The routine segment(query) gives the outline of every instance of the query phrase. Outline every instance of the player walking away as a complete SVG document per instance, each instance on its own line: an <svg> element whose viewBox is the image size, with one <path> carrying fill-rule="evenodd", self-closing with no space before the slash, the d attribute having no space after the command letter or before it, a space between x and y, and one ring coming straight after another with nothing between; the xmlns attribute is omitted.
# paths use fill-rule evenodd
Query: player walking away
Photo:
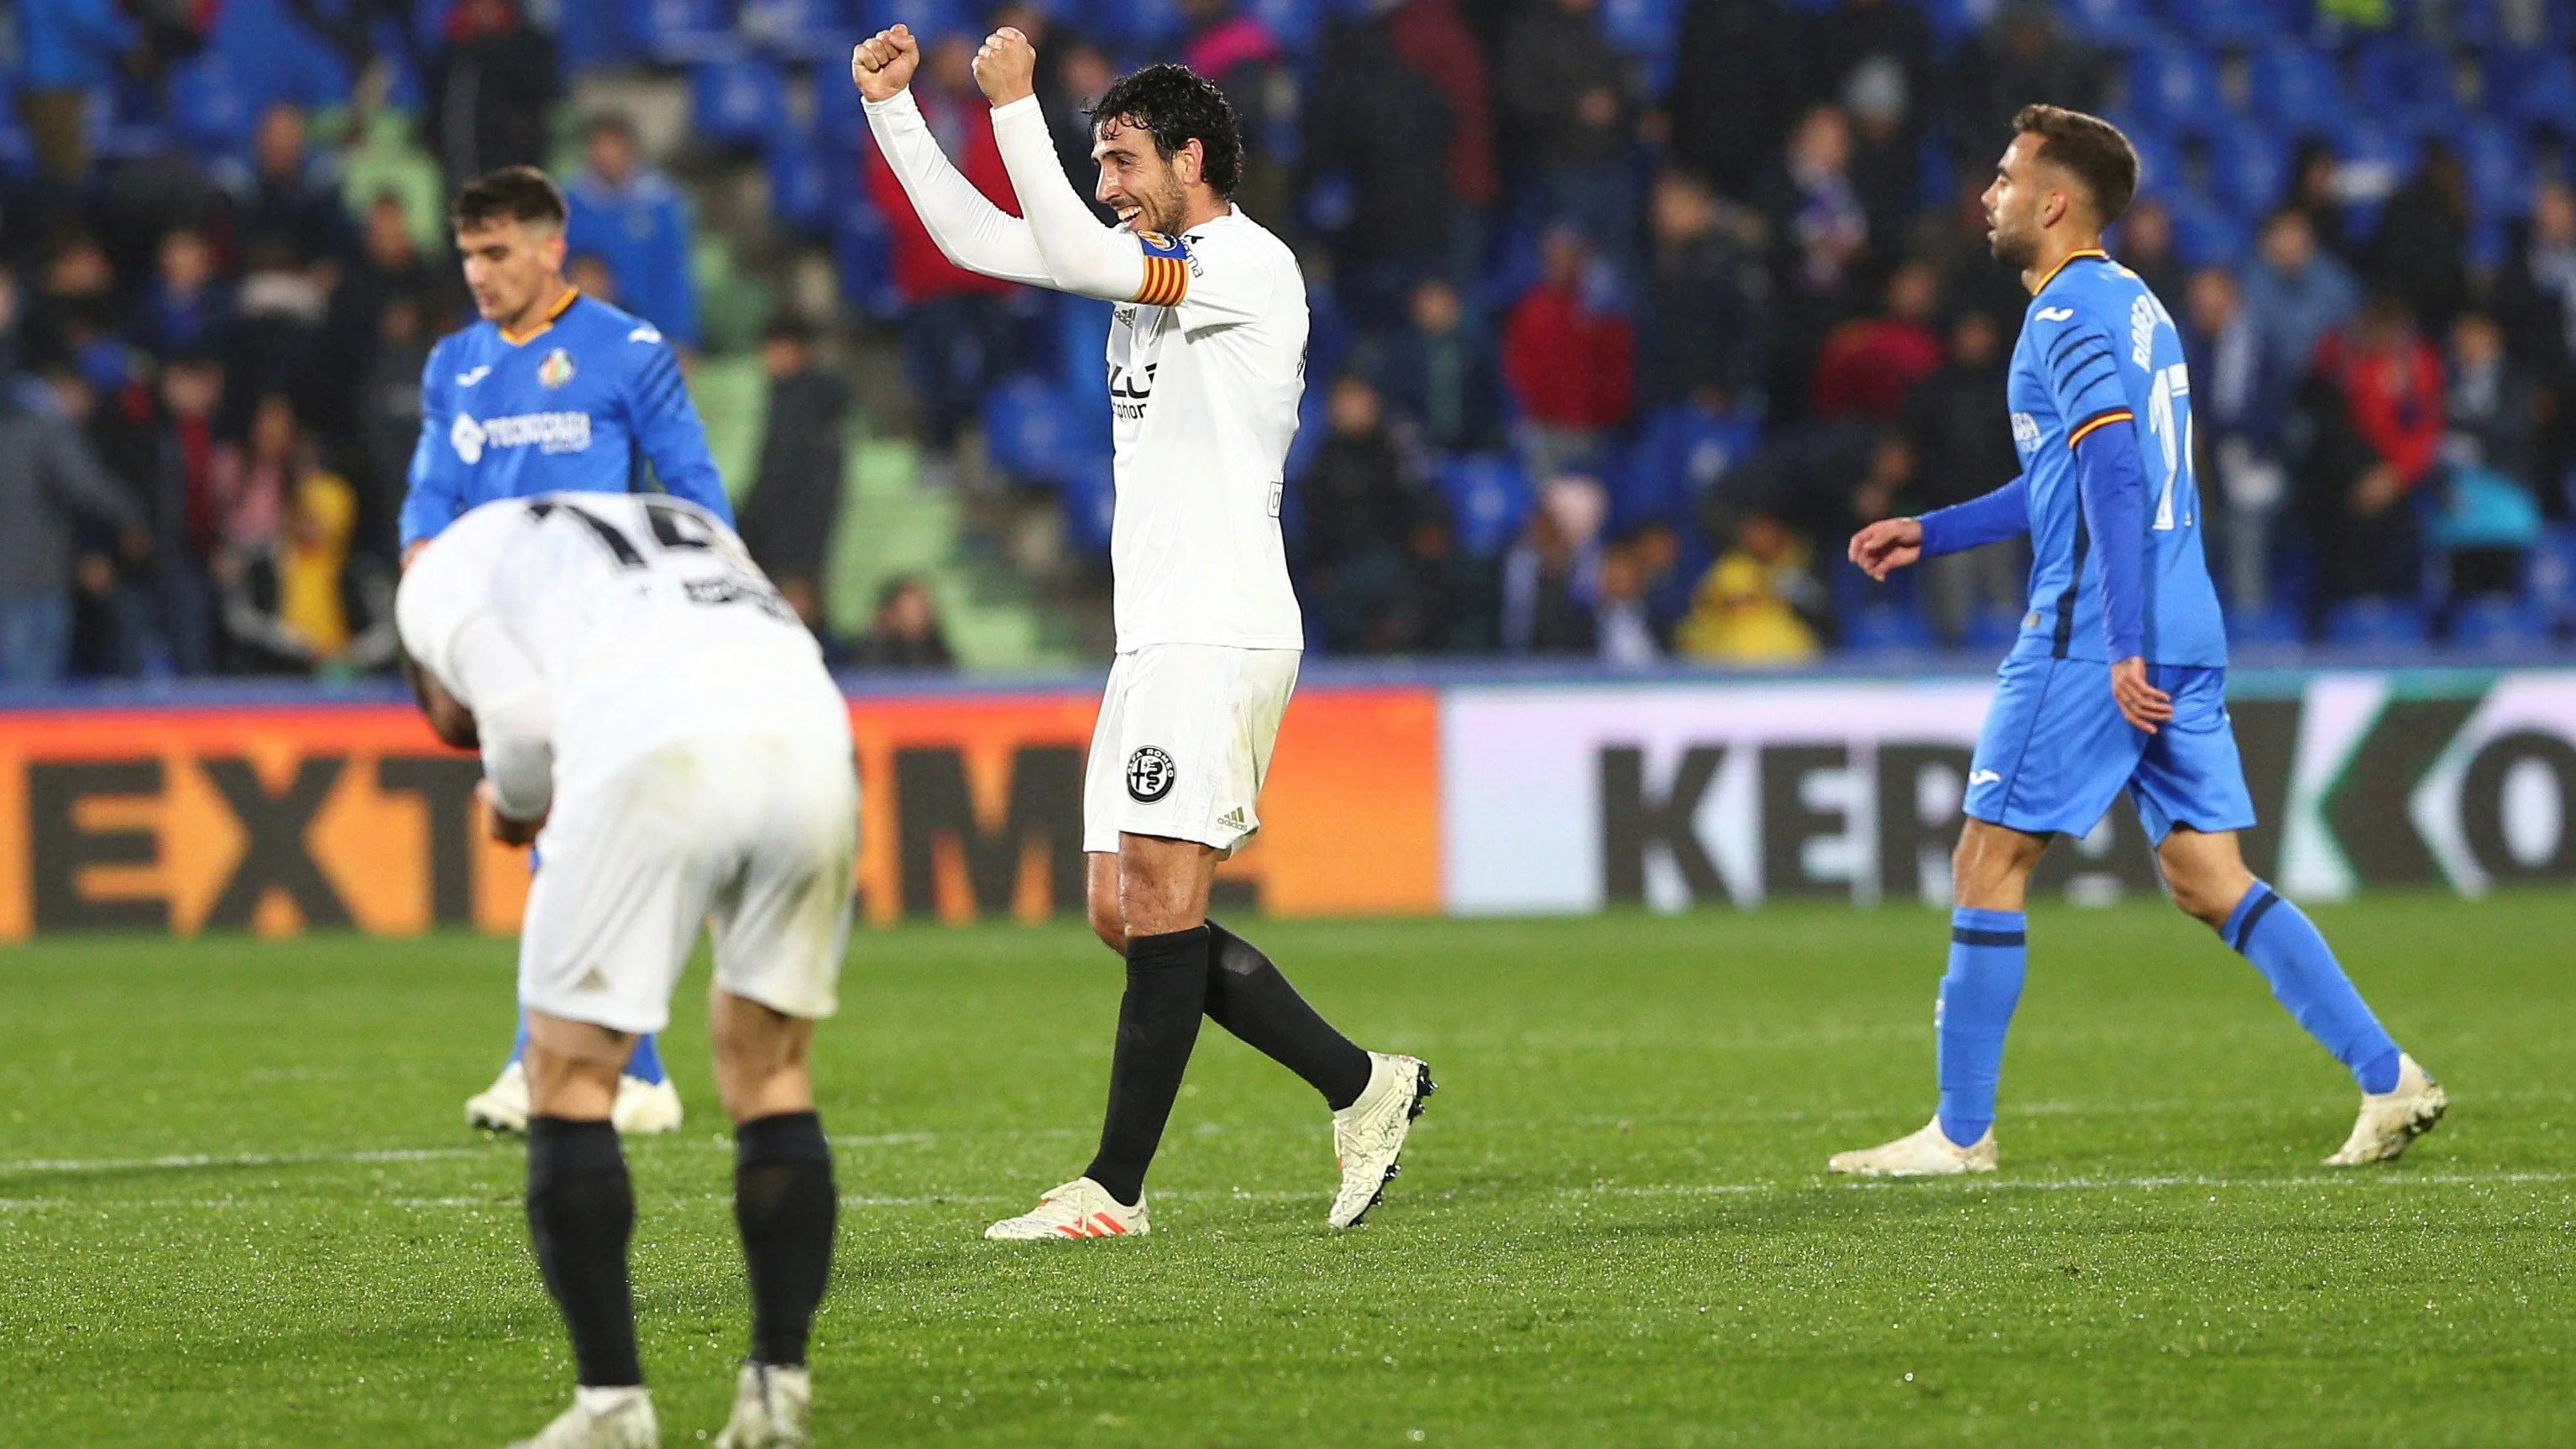
<svg viewBox="0 0 2576 1449"><path fill-rule="evenodd" d="M569 1330L581 1385L573 1406L528 1444L541 1449L650 1449L658 1434L640 1369L626 1263L635 1199L610 1113L634 1038L667 1025L669 998L704 920L713 932L715 974L709 1010L716 1083L736 1132L735 1207L752 1288L753 1340L729 1424L715 1442L726 1449L807 1444L806 1336L828 1273L838 1198L806 1064L815 1020L830 1015L850 923L858 802L847 711L813 640L713 512L669 497L552 493L477 506L428 544L400 585L396 611L411 682L442 741L481 752L494 835L544 850L521 932L519 991L529 1022L528 1217L537 1260Z"/></svg>
<svg viewBox="0 0 2576 1449"><path fill-rule="evenodd" d="M1420 1060L1359 1050L1312 1009L1259 950L1205 916L1216 865L1260 827L1255 804L1302 654L1302 622L1285 566L1278 520L1286 451L1296 426L1308 322L1303 280L1290 249L1230 203L1242 157L1236 117L1214 85L1180 65L1152 65L1116 81L1093 110L1099 198L1120 220L1104 229L1066 178L1032 86L1035 50L1017 29L995 31L973 63L1024 218L993 207L944 158L907 89L921 51L902 25L859 45L852 66L875 139L939 247L958 265L993 276L1117 302L1107 346L1117 498L1112 544L1118 650L1091 749L1084 796L1089 908L1094 931L1128 963L1100 1150L1085 1173L986 1233L997 1240L1142 1235L1150 1229L1142 1187L1205 1015L1298 1074L1330 1104L1342 1182L1327 1219L1336 1228L1356 1225L1380 1197L1433 1082Z"/></svg>
<svg viewBox="0 0 2576 1449"><path fill-rule="evenodd" d="M2187 375L2173 319L2147 286L2103 252L2099 236L2133 198L2139 163L2126 137L2101 119L2051 106L2027 106L1984 199L1994 258L2019 270L2032 298L2010 370L2009 404L2024 475L1991 494L1920 518L1880 521L1854 535L1848 556L1877 579L1919 560L2027 534L2035 550L2030 604L1973 756L1954 868L1956 911L1936 1016L1940 1112L1922 1131L1873 1149L1833 1156L1834 1172L1903 1176L1992 1171L1998 1158L1992 1120L2004 1037L2024 980L2026 882L2053 834L2090 831L2124 786L2135 803L2175 902L2251 960L2298 1022L2352 1071L2364 1094L2358 1121L2331 1166L2391 1160L2442 1117L2444 1092L2382 1029L2309 919L2246 869L2235 833L2256 823L2224 704L2226 649L2219 610L2203 551Z"/></svg>
<svg viewBox="0 0 2576 1449"><path fill-rule="evenodd" d="M545 173L522 165L491 172L459 193L450 219L481 322L439 341L423 369L423 422L400 519L405 562L430 538L478 503L561 490L624 493L639 487L634 459L645 458L664 491L700 504L730 525L730 509L669 345L653 325L574 289L564 278L566 203ZM620 1085L615 1119L623 1132L671 1131L682 1125L682 1107L649 1035L641 1038ZM527 1040L524 1021L506 1067L491 1087L465 1104L469 1124L495 1130L524 1131L530 1094L521 1058Z"/></svg>

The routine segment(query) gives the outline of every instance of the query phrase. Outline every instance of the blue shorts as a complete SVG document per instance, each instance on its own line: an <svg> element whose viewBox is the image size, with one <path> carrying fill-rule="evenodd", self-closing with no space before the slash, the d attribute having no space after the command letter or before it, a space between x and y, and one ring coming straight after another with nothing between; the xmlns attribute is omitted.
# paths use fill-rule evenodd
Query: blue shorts
<svg viewBox="0 0 2576 1449"><path fill-rule="evenodd" d="M2256 823L2225 703L2224 668L2150 665L2148 680L2171 696L2175 716L2151 736L2126 722L2112 695L2107 663L2017 654L2005 659L1971 766L1963 810L1969 817L2028 833L2086 835L2100 822L2124 786L2129 791L2150 842L2157 844L2178 824L2205 833L2247 829Z"/></svg>

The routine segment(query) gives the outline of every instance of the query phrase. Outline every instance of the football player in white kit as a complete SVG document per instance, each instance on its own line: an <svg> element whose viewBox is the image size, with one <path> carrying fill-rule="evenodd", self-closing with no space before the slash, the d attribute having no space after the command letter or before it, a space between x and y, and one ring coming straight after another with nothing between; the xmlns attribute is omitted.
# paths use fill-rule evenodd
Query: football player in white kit
<svg viewBox="0 0 2576 1449"><path fill-rule="evenodd" d="M1332 1107L1341 1183L1326 1220L1336 1229L1356 1225L1380 1197L1433 1082L1420 1060L1356 1048L1308 1006L1263 954L1205 916L1216 865L1258 829L1257 796L1296 676L1304 636L1278 526L1285 455L1296 428L1308 321L1303 280L1291 250L1229 202L1242 162L1236 116L1214 85L1180 65L1151 65L1116 81L1093 109L1097 195L1120 219L1104 229L1065 176L1034 89L1035 50L1017 29L995 31L973 62L1022 217L994 207L944 157L907 88L921 51L901 25L858 45L851 64L873 135L937 244L962 268L1117 303L1107 349L1117 503L1112 535L1117 652L1089 756L1084 805L1090 920L1128 965L1100 1150L1082 1176L1046 1193L1032 1212L994 1224L987 1237L1022 1240L1140 1235L1151 1230L1142 1188L1204 1015L1297 1073Z"/></svg>
<svg viewBox="0 0 2576 1449"><path fill-rule="evenodd" d="M717 1085L737 1135L736 1210L752 1289L753 1335L731 1419L716 1442L727 1449L808 1443L807 1333L828 1273L837 1200L806 1062L815 1020L831 1014L851 916L858 802L847 709L812 640L724 524L700 506L665 496L556 493L477 506L426 544L400 583L396 614L411 682L441 739L483 755L482 793L497 838L543 849L521 929L519 992L530 1022L527 1215L540 1270L566 1321L580 1374L575 1404L528 1444L543 1449L636 1449L659 1442L638 1359L626 1260L635 1200L610 1111L633 1036L667 1026L669 998L703 921L712 927L716 971L709 1012Z"/></svg>

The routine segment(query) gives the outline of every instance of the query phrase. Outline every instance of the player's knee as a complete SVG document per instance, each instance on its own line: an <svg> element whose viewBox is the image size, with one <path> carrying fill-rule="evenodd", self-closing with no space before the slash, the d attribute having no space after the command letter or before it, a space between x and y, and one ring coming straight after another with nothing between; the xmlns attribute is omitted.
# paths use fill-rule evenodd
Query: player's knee
<svg viewBox="0 0 2576 1449"><path fill-rule="evenodd" d="M1097 938L1113 952L1123 955L1126 948L1126 933L1123 917L1114 901L1106 903L1094 898L1089 907L1090 925Z"/></svg>
<svg viewBox="0 0 2576 1449"><path fill-rule="evenodd" d="M2176 871L2167 870L2167 887L2174 904L2186 914L2215 929L2222 928L2249 883L2224 881L2214 872L2188 869Z"/></svg>
<svg viewBox="0 0 2576 1449"><path fill-rule="evenodd" d="M2045 843L2032 836L1971 820L1964 829L1952 858L1954 904L1972 908L2020 910L2028 877Z"/></svg>

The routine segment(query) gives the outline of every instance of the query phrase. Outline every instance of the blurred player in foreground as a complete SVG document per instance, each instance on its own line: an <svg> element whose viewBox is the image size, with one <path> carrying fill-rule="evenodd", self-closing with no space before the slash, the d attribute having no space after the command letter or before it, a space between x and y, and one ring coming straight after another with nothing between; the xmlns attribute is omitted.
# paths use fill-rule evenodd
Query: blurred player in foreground
<svg viewBox="0 0 2576 1449"><path fill-rule="evenodd" d="M731 522L730 508L669 344L653 325L577 290L564 278L566 202L549 178L531 167L510 167L486 175L460 191L452 210L455 241L481 321L437 344L423 368L423 419L399 522L405 560L467 510L488 500L568 490L623 493L640 488L638 460L649 462L662 488ZM622 1079L615 1118L621 1131L676 1131L682 1105L646 1035ZM496 1130L524 1131L528 1110L524 1021L508 1062L494 1084L465 1104L469 1124Z"/></svg>
<svg viewBox="0 0 2576 1449"><path fill-rule="evenodd" d="M1120 220L1104 229L1067 179L1034 90L1035 49L1017 29L995 31L973 62L1023 217L996 208L943 157L908 89L921 49L901 25L860 44L851 63L875 139L934 239L955 264L988 275L1116 302L1106 356L1115 445L1116 506L1112 542L1117 652L1089 756L1084 806L1090 916L1096 933L1128 963L1100 1150L1082 1176L1047 1192L1032 1212L991 1225L988 1238L1020 1240L1144 1235L1150 1227L1142 1188L1205 1015L1305 1079L1332 1107L1341 1182L1327 1222L1354 1227L1380 1198L1433 1082L1420 1060L1360 1050L1312 1010L1262 952L1205 916L1216 866L1260 827L1255 805L1302 655L1303 629L1278 527L1286 451L1296 428L1308 325L1304 282L1291 250L1230 202L1243 159L1236 116L1214 85L1180 65L1151 65L1116 81L1092 110L1099 198Z"/></svg>
<svg viewBox="0 0 2576 1449"><path fill-rule="evenodd" d="M1973 756L1954 868L1952 947L1937 1006L1940 1111L1923 1130L1876 1148L1833 1156L1833 1171L1903 1177L1993 1171L1998 1160L1993 1124L2001 1050L2025 978L2025 886L2052 835L2090 832L2124 787L2134 802L2175 903L2251 960L2298 1022L2352 1072L2364 1095L2357 1123L2330 1166L2393 1160L2444 1114L2444 1092L2383 1030L2310 920L2244 866L2236 833L2256 823L2225 706L2226 639L2202 544L2187 372L2173 320L2149 288L2104 252L2099 237L2134 197L2139 163L2128 140L2103 120L2050 106L2030 106L2015 117L2015 135L1984 198L1994 258L2019 271L2032 297L2010 370L2008 406L2025 475L1987 496L1921 517L1873 523L1851 539L1849 558L1879 580L1916 561L2027 534L2034 549L2030 604Z"/></svg>
<svg viewBox="0 0 2576 1449"><path fill-rule="evenodd" d="M716 968L709 1009L716 1083L736 1132L735 1209L750 1277L754 1340L720 1449L806 1444L808 1330L828 1273L838 1198L806 1063L815 1021L831 1014L850 921L859 806L846 707L811 638L723 524L701 507L667 498L563 493L485 504L456 521L419 553L396 598L408 676L440 739L483 756L482 794L496 838L544 850L521 930L519 992L529 1020L528 1218L538 1264L568 1326L581 1385L573 1406L528 1444L540 1449L648 1449L659 1441L641 1372L626 1263L635 1199L610 1112L634 1038L667 1025L670 997L703 921L711 927Z"/></svg>

